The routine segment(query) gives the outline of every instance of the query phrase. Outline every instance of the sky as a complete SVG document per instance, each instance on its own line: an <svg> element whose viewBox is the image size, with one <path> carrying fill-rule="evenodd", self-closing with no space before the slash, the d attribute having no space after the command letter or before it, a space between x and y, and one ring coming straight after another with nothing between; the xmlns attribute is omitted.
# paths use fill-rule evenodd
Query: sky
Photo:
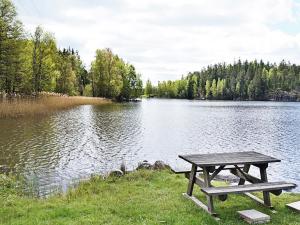
<svg viewBox="0 0 300 225"><path fill-rule="evenodd" d="M279 62L283 59L292 63L300 63L300 1L284 0L188 0L13 0L18 12L19 17L28 33L33 32L36 26L41 25L46 30L54 34L60 48L71 46L78 50L85 64L89 68L91 62L94 58L96 49L109 48L125 60L135 66L137 71L142 74L143 81L149 79L153 82L160 80L175 80L190 72L200 70L208 65L222 62L231 63L239 59L244 60L264 59L264 61Z"/></svg>

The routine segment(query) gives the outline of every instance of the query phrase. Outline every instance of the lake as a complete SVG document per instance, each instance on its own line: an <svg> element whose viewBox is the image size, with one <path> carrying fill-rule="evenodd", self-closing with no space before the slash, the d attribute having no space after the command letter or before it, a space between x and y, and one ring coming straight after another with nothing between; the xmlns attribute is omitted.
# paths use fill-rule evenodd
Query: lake
<svg viewBox="0 0 300 225"><path fill-rule="evenodd" d="M28 179L42 196L58 190L63 191L80 180L89 178L91 174L104 174L120 166L123 161L129 170L135 168L140 161L147 160L152 163L158 160L162 160L174 167L186 168L187 164L182 160L178 158L178 154L191 153L205 153L239 151L257 151L281 159L282 163L274 163L268 168L269 180L285 180L300 184L300 103L280 102L249 102L227 101L201 101L150 99L137 103L114 104L103 106L82 106L48 116L38 118L0 119L0 165L7 165L14 168Z"/></svg>

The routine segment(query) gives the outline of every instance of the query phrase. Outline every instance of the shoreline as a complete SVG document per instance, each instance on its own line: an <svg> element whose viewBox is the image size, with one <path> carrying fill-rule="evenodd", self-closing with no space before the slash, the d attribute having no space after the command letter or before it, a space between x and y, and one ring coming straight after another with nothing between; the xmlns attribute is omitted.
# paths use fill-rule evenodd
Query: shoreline
<svg viewBox="0 0 300 225"><path fill-rule="evenodd" d="M4 98L0 99L0 119L13 118L27 117L40 116L47 115L59 111L65 110L74 107L82 105L99 105L110 104L112 101L109 99L95 97L73 96L46 95L35 97L20 97Z"/></svg>
<svg viewBox="0 0 300 225"><path fill-rule="evenodd" d="M182 194L186 191L187 181L183 175L175 174L166 169L156 170L149 170L143 168L127 174L123 176L111 175L106 178L99 176L93 176L87 181L83 181L63 195L59 194L43 199L23 195L12 189L13 181L5 180L1 175L0 177L4 187L0 191L0 223L4 225L9 224L103 224L111 224L187 224L191 225L196 224L211 225L216 224L215 219L183 197ZM238 195L230 195L226 202L216 201L216 210L224 224L232 224L241 225L245 223L237 217L236 211L247 208L253 208L266 213L270 213L270 211L248 198ZM285 204L300 200L300 195L293 193L285 193L278 197L271 197L277 213L272 215L272 224L285 225L296 224L300 223L300 216L287 208ZM195 194L204 198L200 190L196 187ZM223 182L216 181L215 184L219 186Z"/></svg>

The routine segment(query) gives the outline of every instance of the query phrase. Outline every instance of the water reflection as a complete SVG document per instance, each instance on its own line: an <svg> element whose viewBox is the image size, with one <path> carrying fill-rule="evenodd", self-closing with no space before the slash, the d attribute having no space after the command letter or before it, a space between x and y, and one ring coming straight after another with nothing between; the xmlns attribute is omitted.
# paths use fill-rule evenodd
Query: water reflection
<svg viewBox="0 0 300 225"><path fill-rule="evenodd" d="M93 106L82 106L47 117L31 119L5 120L0 120L0 164L12 166L29 178L43 195L58 188L65 190L71 184L81 179L87 178L94 173L105 173L120 166L123 161L131 170L139 162L146 159L152 162L162 159L173 166L184 167L185 163L177 158L178 154L193 153L242 151L254 150L280 158L283 162L272 165L269 170L272 180L285 179L300 184L299 170L300 122L300 103L250 102L190 101L184 100L146 100L141 103L115 104L97 107Z"/></svg>

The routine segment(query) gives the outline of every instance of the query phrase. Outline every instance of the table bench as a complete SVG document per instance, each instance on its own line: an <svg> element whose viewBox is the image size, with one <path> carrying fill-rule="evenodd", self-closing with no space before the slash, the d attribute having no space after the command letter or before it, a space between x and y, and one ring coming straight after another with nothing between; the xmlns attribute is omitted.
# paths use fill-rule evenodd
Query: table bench
<svg viewBox="0 0 300 225"><path fill-rule="evenodd" d="M214 211L213 196L218 196L220 200L225 201L228 194L237 193L243 193L254 200L270 208L272 208L270 197L270 193L276 195L280 195L283 190L291 189L296 187L296 184L285 182L268 182L267 173L266 171L269 163L280 162L280 160L269 156L252 151L248 152L236 152L226 153L204 154L179 155L180 158L192 164L191 171L184 171L184 173L189 180L187 192L185 196L193 201L199 206L212 215L217 215ZM221 187L213 187L211 182L222 170L229 170L234 175L238 177L239 181L238 185ZM205 204L192 195L194 186L194 184L200 186L201 190L206 196L207 200L207 204ZM258 167L260 172L260 178L250 175L249 172L251 166ZM263 200L249 193L258 191L263 191ZM202 178L196 174L200 172L202 174L203 178ZM245 184L246 181L251 184Z"/></svg>

